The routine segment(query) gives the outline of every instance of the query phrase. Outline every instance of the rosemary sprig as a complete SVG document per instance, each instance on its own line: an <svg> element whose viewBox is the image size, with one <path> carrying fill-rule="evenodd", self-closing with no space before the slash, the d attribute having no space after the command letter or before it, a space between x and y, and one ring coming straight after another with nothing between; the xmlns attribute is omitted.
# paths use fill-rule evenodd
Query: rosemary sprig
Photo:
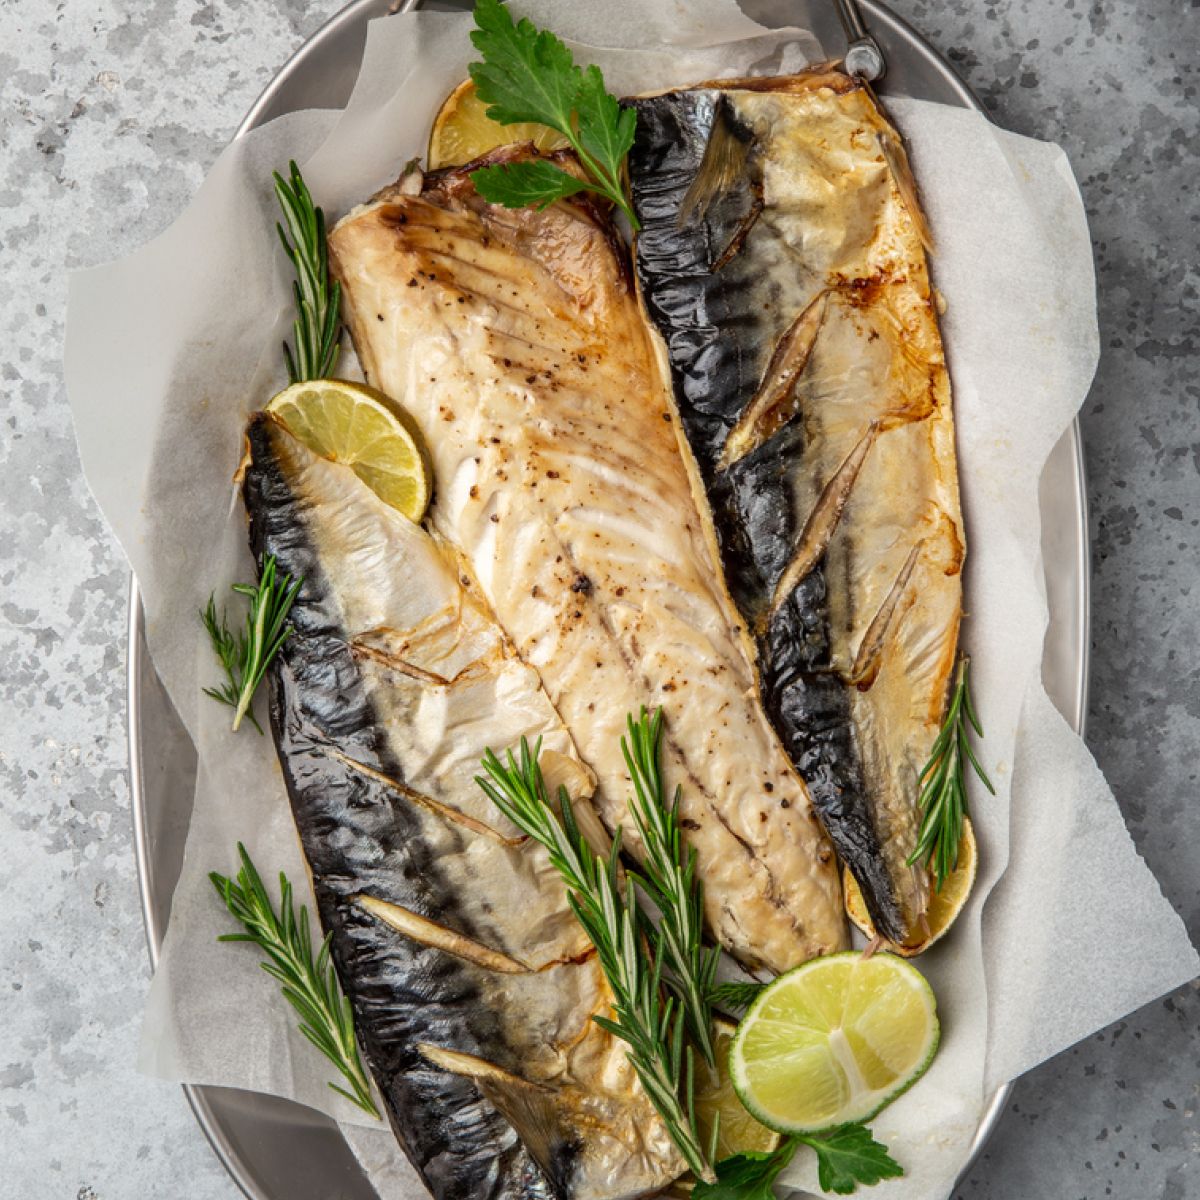
<svg viewBox="0 0 1200 1200"><path fill-rule="evenodd" d="M970 765L989 792L994 795L994 788L970 745L969 729L982 738L983 732L971 701L969 686L969 656L963 655L960 660L948 712L919 780L921 789L919 799L922 815L917 844L907 861L909 865L921 864L931 867L938 892L956 867L968 802L966 787L966 763Z"/></svg>
<svg viewBox="0 0 1200 1200"><path fill-rule="evenodd" d="M210 595L206 608L200 611L200 617L210 637L214 651L228 679L218 687L203 689L205 694L235 710L231 729L237 731L243 718L247 717L261 735L263 731L252 711L252 699L267 667L292 630L285 623L303 580L285 576L281 581L277 579L275 558L269 555L265 560L258 585L234 584L232 590L250 599L245 631L234 634L228 627L225 610L218 616L214 595Z"/></svg>
<svg viewBox="0 0 1200 1200"><path fill-rule="evenodd" d="M712 1003L719 949L703 946L703 886L696 874L696 851L684 844L679 818L680 786L669 803L661 770L662 708L651 718L643 707L637 720L627 715L627 737L622 738L622 750L635 790L630 812L645 849L644 863L635 876L659 909L661 921L647 930L665 966L664 981L678 999L691 1039L710 1067L717 1066L712 1034Z"/></svg>
<svg viewBox="0 0 1200 1200"><path fill-rule="evenodd" d="M283 347L290 383L325 378L331 376L338 357L341 328L339 320L340 284L329 279L324 213L314 203L296 163L289 163L289 180L274 172L275 190L286 224L278 223L276 227L284 249L295 270L296 278L293 284L296 314L293 324L295 351L285 341Z"/></svg>
<svg viewBox="0 0 1200 1200"><path fill-rule="evenodd" d="M755 981L729 981L715 985L710 994L711 1004L726 1011L743 1012L748 1009L767 987L767 983Z"/></svg>
<svg viewBox="0 0 1200 1200"><path fill-rule="evenodd" d="M621 889L619 877L620 837L616 838L607 858L594 853L579 829L566 788L559 788L559 817L552 810L539 764L540 738L533 748L522 738L519 761L509 749L503 762L489 749L482 760L485 774L476 781L497 807L526 834L543 845L568 888L568 901L594 947L602 970L613 993L613 1019L595 1016L596 1023L627 1043L629 1060L687 1165L701 1180L716 1180L710 1164L715 1145L702 1149L696 1131L692 1099L694 1086L692 1051L684 1042L684 1027L675 997L661 998L662 953L648 957L643 934L647 919L640 910L631 877Z"/></svg>
<svg viewBox="0 0 1200 1200"><path fill-rule="evenodd" d="M278 915L245 846L237 843L241 866L235 881L212 871L209 878L229 911L243 926L247 932L220 936L219 941L254 943L268 956L260 966L281 984L283 994L300 1017L299 1031L337 1068L350 1090L330 1081L329 1086L372 1116L381 1117L371 1095L370 1084L356 1043L351 1004L341 993L330 957L331 934L327 934L314 961L307 907L301 904L297 920L289 880L280 872L280 906Z"/></svg>

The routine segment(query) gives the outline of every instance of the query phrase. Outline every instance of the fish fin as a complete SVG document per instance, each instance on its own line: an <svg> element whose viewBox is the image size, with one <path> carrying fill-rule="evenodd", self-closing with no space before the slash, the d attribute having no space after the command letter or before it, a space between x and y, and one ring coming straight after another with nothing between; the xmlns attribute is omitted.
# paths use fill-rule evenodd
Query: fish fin
<svg viewBox="0 0 1200 1200"><path fill-rule="evenodd" d="M865 632L852 668L850 682L861 690L868 690L874 682L882 662L882 653L887 634L907 585L919 558L924 542L923 538L914 544L882 604Z"/></svg>
<svg viewBox="0 0 1200 1200"><path fill-rule="evenodd" d="M677 224L682 227L697 219L703 219L711 206L733 187L746 169L751 142L745 131L734 121L728 100L722 95L717 102L705 150L696 173L682 200L677 218Z"/></svg>
<svg viewBox="0 0 1200 1200"><path fill-rule="evenodd" d="M879 144L902 201L912 220L923 247L928 255L935 254L934 240L920 201L915 179L903 140L892 126L886 125L877 134ZM877 96L867 82L863 80L863 86L880 114L886 116Z"/></svg>
<svg viewBox="0 0 1200 1200"><path fill-rule="evenodd" d="M492 839L505 846L523 845L528 839L527 835L509 837L492 827L423 793L392 777L349 756L330 745L323 747L324 753L340 762L351 770L369 778L390 791L450 822Z"/></svg>
<svg viewBox="0 0 1200 1200"><path fill-rule="evenodd" d="M427 669L412 661L406 653L413 638L412 633L380 628L366 631L354 637L349 644L351 652L357 659L368 659L394 673L405 675L419 682L440 687L449 687L454 681L436 672Z"/></svg>
<svg viewBox="0 0 1200 1200"><path fill-rule="evenodd" d="M416 913L411 910L362 892L353 901L359 908L409 939L473 963L486 969L506 974L524 974L530 971L529 967L508 955Z"/></svg>
<svg viewBox="0 0 1200 1200"><path fill-rule="evenodd" d="M794 389L810 358L827 313L830 291L824 290L805 307L780 340L763 374L759 387L728 436L718 463L718 470L725 470L764 444L795 415Z"/></svg>
<svg viewBox="0 0 1200 1200"><path fill-rule="evenodd" d="M472 684L494 673L504 656L503 647L497 646L485 655L467 664L449 678L427 669L389 647L387 636L391 631L370 631L355 638L349 643L352 654L360 660L367 659L397 674L405 675L420 682L447 689ZM408 640L415 642L415 637Z"/></svg>
<svg viewBox="0 0 1200 1200"><path fill-rule="evenodd" d="M247 470L252 465L253 459L251 444L248 432L243 434L243 452L232 478L232 482L236 488L242 488Z"/></svg>
<svg viewBox="0 0 1200 1200"><path fill-rule="evenodd" d="M765 202L762 193L761 183L755 180L752 184L754 196L749 210L739 223L726 247L718 257L710 266L710 273L718 273L741 251L748 236L764 210Z"/></svg>
<svg viewBox="0 0 1200 1200"><path fill-rule="evenodd" d="M584 1144L579 1118L582 1114L579 1102L573 1103L572 1090L533 1083L477 1056L422 1043L417 1048L427 1061L447 1071L473 1080L485 1098L497 1109L518 1135L526 1148L551 1181L556 1194L567 1195L574 1162Z"/></svg>
<svg viewBox="0 0 1200 1200"><path fill-rule="evenodd" d="M796 548L775 589L770 612L774 614L824 554L835 532L855 483L878 434L880 422L872 421L864 434L823 489L803 529Z"/></svg>

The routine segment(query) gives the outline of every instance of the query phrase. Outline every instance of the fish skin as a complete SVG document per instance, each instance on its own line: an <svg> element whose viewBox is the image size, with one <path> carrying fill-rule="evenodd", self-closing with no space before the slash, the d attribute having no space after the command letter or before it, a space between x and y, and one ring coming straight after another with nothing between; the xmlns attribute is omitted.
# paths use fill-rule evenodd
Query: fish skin
<svg viewBox="0 0 1200 1200"><path fill-rule="evenodd" d="M633 294L627 263L606 217L587 201L556 204L542 212L491 207L476 196L468 178L474 165L429 176L419 197L391 188L341 221L330 236L330 266L341 285L350 329L368 380L401 402L420 427L434 467L433 526L468 559L488 601L524 659L534 667L597 781L595 804L609 830L621 826L626 847L641 851L626 810L630 784L619 746L628 712L665 709L664 768L668 782L682 784L682 823L697 854L709 927L725 947L749 967L782 970L846 944L836 863L805 791L759 704L749 645L720 575L710 530L682 458L664 375ZM515 147L488 156L488 162L530 155L531 148Z"/></svg>
<svg viewBox="0 0 1200 1200"><path fill-rule="evenodd" d="M726 579L755 640L765 704L836 847L859 883L877 929L894 942L919 941L929 877L905 863L916 841L918 778L942 720L958 638L964 546L948 381L922 245L925 224L911 208L915 192L898 138L866 90L836 71L822 68L801 76L708 85L634 100L639 130L628 160L634 206L642 226L634 248L640 294L670 365L677 410L713 511ZM793 405L767 405L788 419L767 426L765 439L731 455L728 438L770 377L773 357L802 313L822 311L820 327L792 388ZM679 220L683 205L694 206L711 131L722 120L735 126L720 139L752 146L738 184L705 198L702 219ZM826 507L825 551L790 592L775 594L822 492L847 462L855 464L844 508ZM735 256L724 253L750 213L755 221ZM869 632L882 634L874 655L854 669ZM899 580L894 606L886 609L889 588ZM882 610L891 621L870 624Z"/></svg>
<svg viewBox="0 0 1200 1200"><path fill-rule="evenodd" d="M275 555L279 571L305 579L290 614L293 631L269 668L272 730L324 928L332 934L332 958L354 1011L360 1044L399 1142L436 1200L623 1200L655 1193L684 1166L627 1061L624 1045L590 1019L610 1011L611 994L547 854L501 815L473 781L484 749L538 736L556 761L577 762L573 746L532 671L516 658L453 554L374 495L345 467L316 457L267 415L250 422L243 488L255 556ZM406 910L502 956L511 965L500 971L393 928L364 905L364 897ZM448 1068L439 1056L461 1056L477 1076ZM589 782L579 766L565 777Z"/></svg>

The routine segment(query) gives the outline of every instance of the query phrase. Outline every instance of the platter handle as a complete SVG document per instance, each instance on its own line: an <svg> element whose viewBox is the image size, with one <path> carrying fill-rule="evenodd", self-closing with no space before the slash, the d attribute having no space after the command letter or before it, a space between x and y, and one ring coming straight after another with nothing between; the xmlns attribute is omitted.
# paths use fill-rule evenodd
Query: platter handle
<svg viewBox="0 0 1200 1200"><path fill-rule="evenodd" d="M886 61L878 43L866 28L856 0L834 0L849 46L844 58L844 67L847 73L873 83L882 78L886 72Z"/></svg>

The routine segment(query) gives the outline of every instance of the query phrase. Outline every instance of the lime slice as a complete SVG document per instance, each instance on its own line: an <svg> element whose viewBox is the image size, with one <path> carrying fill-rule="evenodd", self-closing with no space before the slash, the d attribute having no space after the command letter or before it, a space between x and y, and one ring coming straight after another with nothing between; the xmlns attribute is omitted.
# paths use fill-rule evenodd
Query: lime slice
<svg viewBox="0 0 1200 1200"><path fill-rule="evenodd" d="M694 1105L701 1145L708 1146L714 1124L719 1121L715 1161L740 1153L751 1151L769 1152L777 1147L781 1139L778 1133L765 1127L749 1113L735 1092L729 1074L729 1054L736 1032L736 1025L718 1019L714 1024L714 1045L717 1061L716 1070L709 1068L697 1056L697 1076Z"/></svg>
<svg viewBox="0 0 1200 1200"><path fill-rule="evenodd" d="M558 132L544 125L529 123L501 125L491 120L486 114L487 106L477 98L473 81L468 79L458 86L444 102L433 123L427 157L430 170L466 163L497 147L517 142L532 141L539 151L546 152L568 145L566 139Z"/></svg>
<svg viewBox="0 0 1200 1200"><path fill-rule="evenodd" d="M891 950L905 957L913 957L925 951L947 932L965 905L975 881L977 870L977 846L970 818L965 818L958 854L958 862L939 890L931 892L923 929L905 944L883 943ZM875 938L876 932L858 884L848 869L843 867L843 888L846 912L853 924L869 938Z"/></svg>
<svg viewBox="0 0 1200 1200"><path fill-rule="evenodd" d="M339 379L299 382L280 392L266 408L291 434L320 456L346 465L385 502L415 522L421 518L430 500L430 478L415 429L368 387Z"/></svg>
<svg viewBox="0 0 1200 1200"><path fill-rule="evenodd" d="M867 958L855 951L812 960L776 979L754 1003L739 1027L730 1054L730 1073L737 1095L760 1122L783 1133L813 1132L869 1119L925 1073L940 1040L935 998L923 976L907 961L883 952Z"/></svg>

